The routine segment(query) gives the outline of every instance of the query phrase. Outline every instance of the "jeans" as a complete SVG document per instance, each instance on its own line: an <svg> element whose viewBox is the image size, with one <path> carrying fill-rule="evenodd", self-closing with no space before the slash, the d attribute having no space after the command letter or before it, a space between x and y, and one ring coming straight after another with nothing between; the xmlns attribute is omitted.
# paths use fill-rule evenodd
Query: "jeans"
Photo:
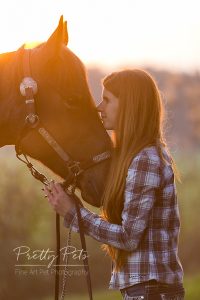
<svg viewBox="0 0 200 300"><path fill-rule="evenodd" d="M123 300L184 300L184 298L185 292L182 284L170 284L160 283L155 280L152 280L134 285L124 289L120 290L122 294L123 298Z"/></svg>

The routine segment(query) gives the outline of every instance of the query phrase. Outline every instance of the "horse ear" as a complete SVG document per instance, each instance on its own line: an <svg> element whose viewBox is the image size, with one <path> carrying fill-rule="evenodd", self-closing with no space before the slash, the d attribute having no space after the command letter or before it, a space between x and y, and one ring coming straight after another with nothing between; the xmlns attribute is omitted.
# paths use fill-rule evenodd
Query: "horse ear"
<svg viewBox="0 0 200 300"><path fill-rule="evenodd" d="M67 22L68 21L65 21L63 27L63 42L67 47L68 41L69 38L68 37Z"/></svg>
<svg viewBox="0 0 200 300"><path fill-rule="evenodd" d="M45 61L48 61L58 56L58 55L63 44L67 45L68 41L68 35L67 31L66 22L63 22L63 16L61 16L59 22L59 23L56 29L46 42L41 49L41 53L40 53L42 57Z"/></svg>

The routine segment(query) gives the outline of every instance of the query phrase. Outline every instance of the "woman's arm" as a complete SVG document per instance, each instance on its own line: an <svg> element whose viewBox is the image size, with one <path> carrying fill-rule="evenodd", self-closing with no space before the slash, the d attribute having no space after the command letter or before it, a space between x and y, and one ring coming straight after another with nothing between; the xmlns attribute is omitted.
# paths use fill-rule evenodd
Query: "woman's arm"
<svg viewBox="0 0 200 300"><path fill-rule="evenodd" d="M125 197L124 207L122 213L122 225L113 224L104 220L97 214L93 213L87 209L82 207L80 210L84 226L84 233L103 243L111 245L117 248L129 251L133 251L137 248L144 230L148 225L148 221L150 213L155 201L155 193L160 184L160 165L159 160L152 159L143 151L133 160L129 168L126 180ZM73 208L66 214L64 224L67 228L71 225L73 231L78 232L78 223L75 208Z"/></svg>

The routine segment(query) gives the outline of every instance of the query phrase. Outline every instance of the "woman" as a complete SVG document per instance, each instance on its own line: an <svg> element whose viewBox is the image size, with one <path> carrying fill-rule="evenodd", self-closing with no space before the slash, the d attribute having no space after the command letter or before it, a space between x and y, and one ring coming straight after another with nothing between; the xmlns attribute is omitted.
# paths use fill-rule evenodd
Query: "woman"
<svg viewBox="0 0 200 300"><path fill-rule="evenodd" d="M163 118L163 108L161 98L155 82L147 72L140 70L125 70L113 73L105 78L103 82L103 88L102 101L98 107L105 129L113 130L114 144L114 151L111 166L103 199L102 213L100 216L83 207L80 209L85 233L104 244L102 248L108 252L112 260L112 273L109 289L120 289L124 299L147 299L151 300L166 299L184 299L183 276L183 270L177 254L178 238L180 225L176 191L174 180L175 166L164 141L162 128ZM50 203L59 214L65 217L65 223L66 227L72 226L72 230L77 231L77 218L74 205L71 199L62 189L58 183L50 183L50 191L45 189Z"/></svg>

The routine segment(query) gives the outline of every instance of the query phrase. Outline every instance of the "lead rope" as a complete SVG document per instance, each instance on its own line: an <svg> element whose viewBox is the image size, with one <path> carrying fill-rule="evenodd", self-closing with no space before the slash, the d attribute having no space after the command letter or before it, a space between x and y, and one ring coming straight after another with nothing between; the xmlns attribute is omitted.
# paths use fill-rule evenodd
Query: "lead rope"
<svg viewBox="0 0 200 300"><path fill-rule="evenodd" d="M69 269L69 264L68 266L69 259L69 255L68 250L71 245L71 230L72 224L71 222L69 229L67 240L67 251L65 265L63 278L62 287L61 295L60 300L64 300L66 293L67 276ZM75 192L75 184L76 178L75 176L74 186L73 184L72 189L70 193L66 190L67 193L70 194L74 194Z"/></svg>
<svg viewBox="0 0 200 300"><path fill-rule="evenodd" d="M79 199L75 194L76 183L77 177L80 174L79 167L74 174L74 181L71 185L67 185L68 180L61 184L65 191L73 197L76 209L77 218L79 231L80 235L81 245L84 252L86 256L83 261L84 263L84 267L86 274L86 278L89 297L90 300L93 300L92 291L91 279L90 275L88 259L86 247L86 243L84 233L84 225L82 219L81 220L80 206L83 206L82 202ZM56 231L57 253L56 265L55 286L55 300L59 300L59 277L60 255L60 218L58 214L56 214ZM30 171L33 176L34 177L41 182L46 185L49 183L48 179L44 175L37 171L28 159L29 158L16 147L16 157L21 161L26 164ZM63 280L63 284L62 289L61 300L63 300L65 296L66 292L66 288L68 265L68 251L67 253L65 269ZM71 245L71 228L70 228L67 241L67 246ZM25 159L22 159L20 156L22 153ZM100 160L94 162L99 163L102 159ZM106 159L109 157L105 156L104 159Z"/></svg>
<svg viewBox="0 0 200 300"><path fill-rule="evenodd" d="M55 300L59 300L59 275L60 259L60 217L58 213L56 213L56 267L55 284L55 297L54 295Z"/></svg>
<svg viewBox="0 0 200 300"><path fill-rule="evenodd" d="M69 264L68 266L69 259L69 255L68 250L71 245L71 224L70 226L67 239L67 252L64 271L62 286L62 288L60 300L64 300L66 293L67 276L69 271Z"/></svg>
<svg viewBox="0 0 200 300"><path fill-rule="evenodd" d="M55 294L54 298L55 300L59 300L59 273L60 255L60 217L56 212L56 265L55 284ZM23 155L25 159L22 159L16 150L16 157L21 161L26 164L30 171L33 177L38 180L42 183L46 185L50 182L49 181L46 177L46 176L41 173L36 169L34 167L26 155L27 154L23 154Z"/></svg>
<svg viewBox="0 0 200 300"><path fill-rule="evenodd" d="M62 186L69 195L74 198L78 223L79 232L80 236L81 244L83 250L86 255L85 259L83 260L84 264L84 268L86 272L86 276L89 299L93 300L92 291L91 279L90 275L88 257L87 255L86 244L83 227L84 225L81 218L80 207L81 205L83 208L83 204L75 194L76 183L78 172L74 178L74 182L70 186L66 186L66 182L63 183ZM59 300L59 276L60 254L60 216L56 213L56 236L57 252L56 264L55 287L55 300ZM16 150L16 157L21 161L26 164L30 171L32 176L44 184L47 185L49 182L45 175L41 174L37 169L36 170L30 161L29 161L27 156L23 152L24 159L21 158L19 153ZM64 300L65 294L66 294L67 272L69 267L68 262L69 257L67 252L66 262L64 275L63 280L62 294L60 300ZM68 235L67 241L67 245L70 246L71 244L71 225Z"/></svg>
<svg viewBox="0 0 200 300"><path fill-rule="evenodd" d="M86 256L84 260L84 267L86 272L87 282L88 291L89 297L90 300L93 300L92 291L91 281L89 267L87 256L87 253L85 239L84 235L83 234L79 226L80 234L82 249L84 250L84 254L86 254ZM67 240L67 250L66 261L63 278L62 289L60 300L64 300L65 298L66 293L67 289L67 277L69 269L69 265L68 264L69 260L68 245L70 248L71 244L71 230L72 232L71 223L69 230ZM78 209L79 211L79 208Z"/></svg>
<svg viewBox="0 0 200 300"><path fill-rule="evenodd" d="M83 204L75 194L76 182L76 175L74 179L74 183L72 186L71 190L66 190L67 193L72 197L73 197L75 204L77 217L78 223L79 233L80 235L81 245L85 255L85 257L83 261L84 263L84 267L86 274L87 285L89 297L90 300L93 300L92 291L91 279L90 275L88 257L86 247L85 234L84 236L83 223L81 217L80 208L80 204L83 208ZM67 282L67 278L69 267L69 263L68 265L69 259L68 246L71 246L71 241L72 221L69 228L69 230L67 240L67 250L66 261L63 278L62 290L60 300L64 300L66 294Z"/></svg>
<svg viewBox="0 0 200 300"><path fill-rule="evenodd" d="M85 254L86 254L84 261L83 259L84 264L84 268L86 273L87 285L89 297L90 300L93 300L92 291L91 279L90 275L89 266L88 257L86 248L86 244L84 232L84 225L82 221L81 216L80 209L78 201L75 201L76 207L77 217L78 221L78 225L80 236L82 249L83 249Z"/></svg>

